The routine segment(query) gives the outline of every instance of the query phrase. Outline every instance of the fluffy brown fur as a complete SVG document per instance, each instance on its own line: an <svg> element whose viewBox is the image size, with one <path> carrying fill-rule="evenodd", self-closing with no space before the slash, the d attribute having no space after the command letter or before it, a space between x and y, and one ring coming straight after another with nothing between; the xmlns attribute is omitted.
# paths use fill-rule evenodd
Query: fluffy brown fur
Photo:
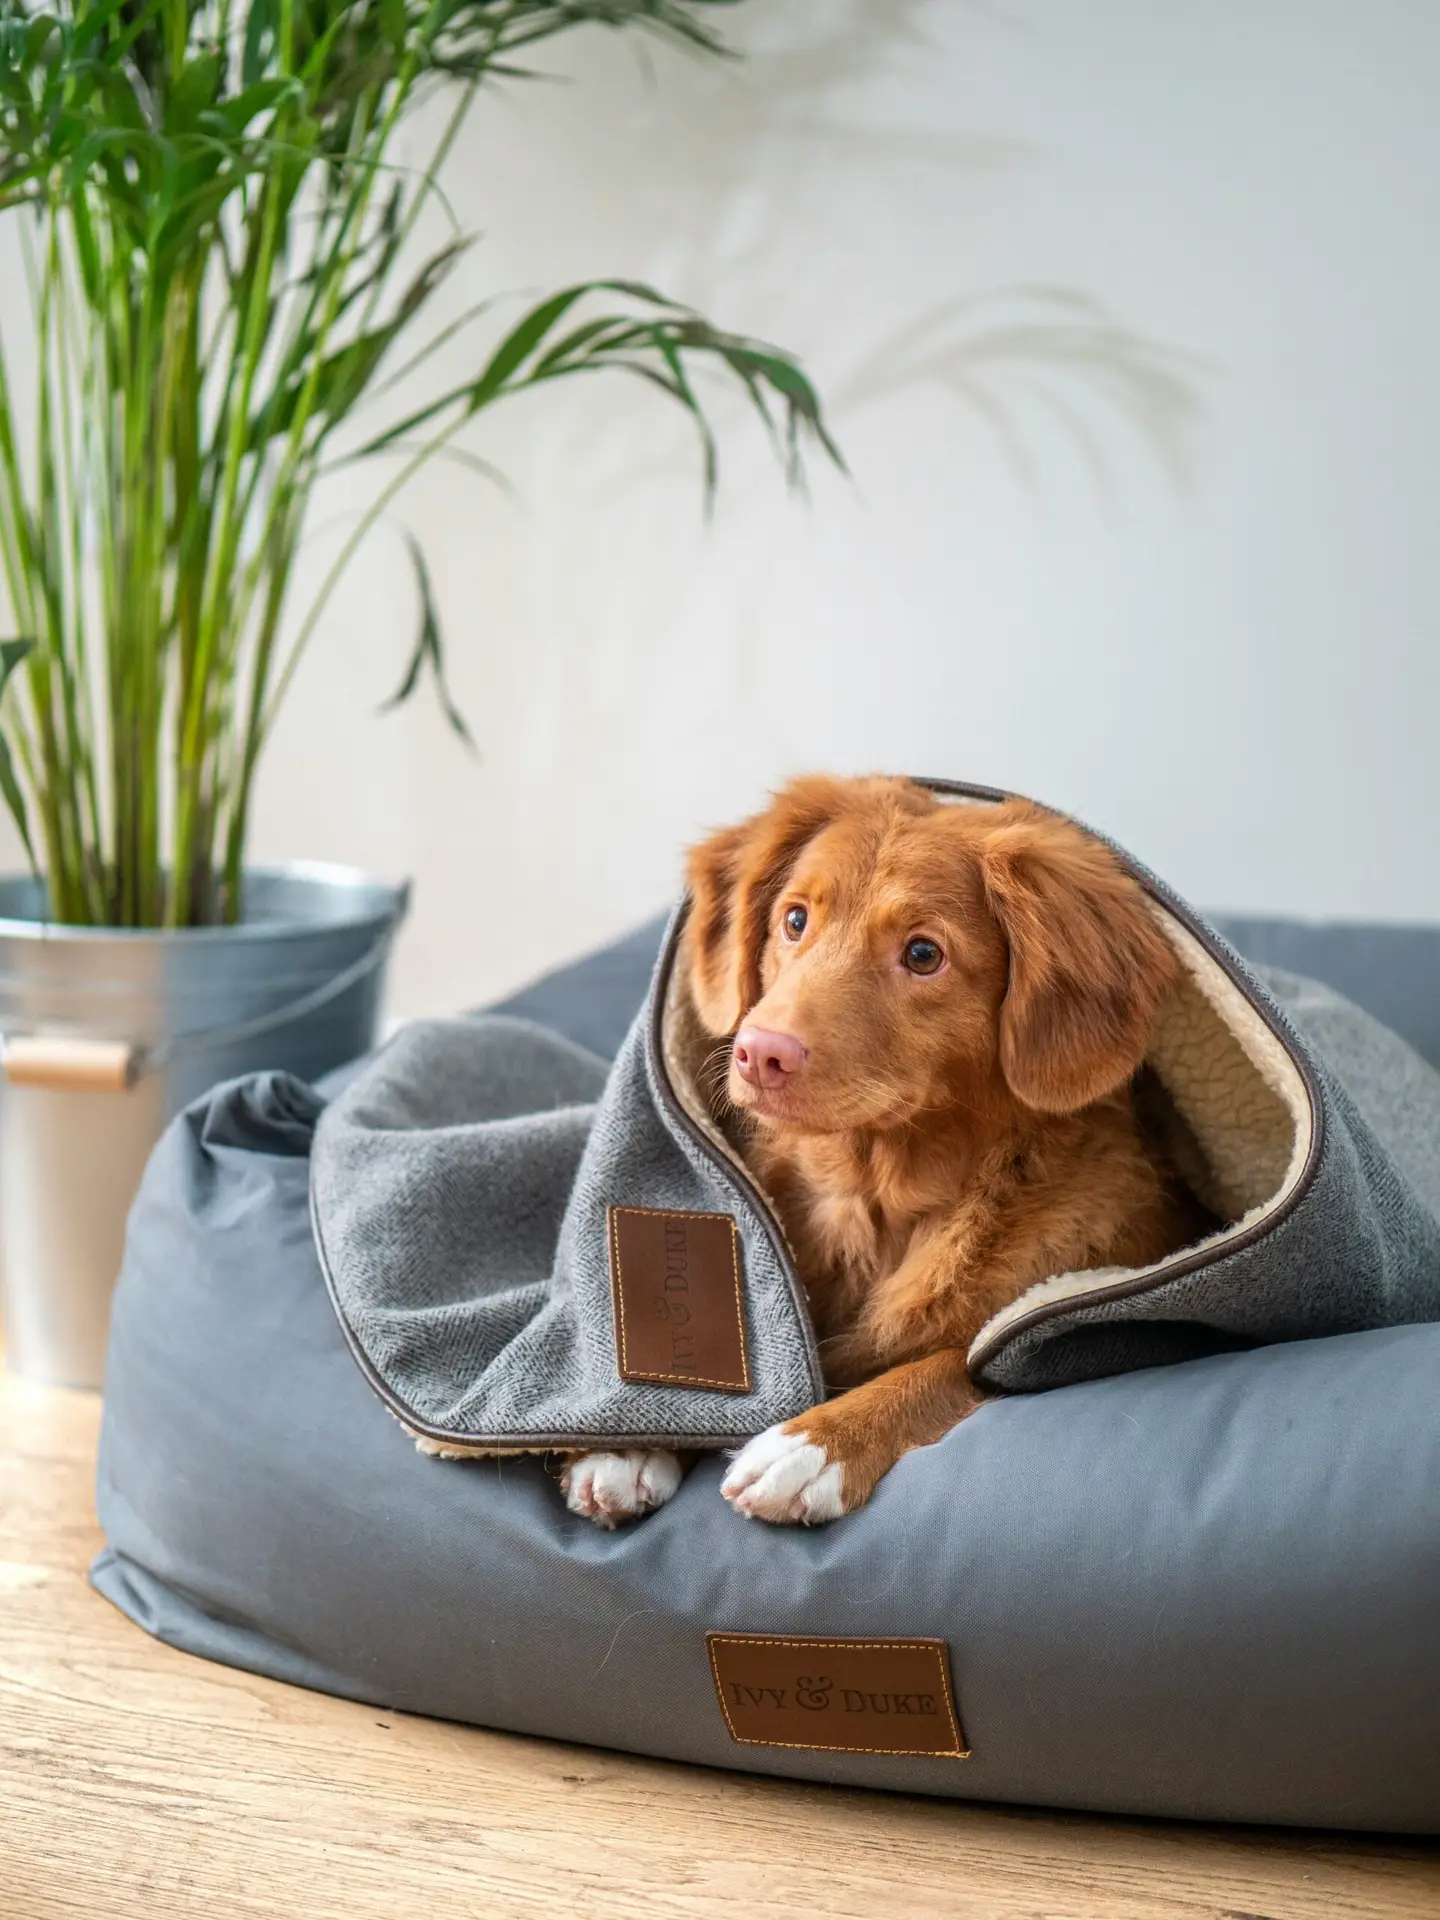
<svg viewBox="0 0 1440 1920"><path fill-rule="evenodd" d="M703 1023L718 1039L759 1030L800 1041L804 1061L773 1087L743 1077L731 1049L723 1102L742 1118L742 1148L777 1207L804 1279L833 1398L788 1424L842 1466L843 1510L859 1506L903 1452L938 1439L978 1403L964 1357L974 1334L996 1311L1037 1282L1058 1272L1149 1263L1197 1238L1204 1222L1136 1115L1133 1083L1178 965L1135 883L1106 848L1073 824L1027 803L951 806L906 780L809 778L790 784L766 811L694 848L688 863L694 903L687 936L692 994ZM915 972L906 957L933 958L926 940L943 956L935 971Z"/></svg>

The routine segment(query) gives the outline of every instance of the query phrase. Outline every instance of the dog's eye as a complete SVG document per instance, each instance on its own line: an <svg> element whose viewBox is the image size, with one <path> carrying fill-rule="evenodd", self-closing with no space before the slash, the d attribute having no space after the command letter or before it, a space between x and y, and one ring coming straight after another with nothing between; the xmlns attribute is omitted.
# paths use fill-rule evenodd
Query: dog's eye
<svg viewBox="0 0 1440 1920"><path fill-rule="evenodd" d="M916 938L909 941L904 949L902 957L905 968L918 975L928 975L937 972L944 960L942 949L934 941L924 938Z"/></svg>
<svg viewBox="0 0 1440 1920"><path fill-rule="evenodd" d="M793 941L799 939L805 930L808 920L808 914L805 907L797 905L789 908L783 917L783 926L787 938Z"/></svg>

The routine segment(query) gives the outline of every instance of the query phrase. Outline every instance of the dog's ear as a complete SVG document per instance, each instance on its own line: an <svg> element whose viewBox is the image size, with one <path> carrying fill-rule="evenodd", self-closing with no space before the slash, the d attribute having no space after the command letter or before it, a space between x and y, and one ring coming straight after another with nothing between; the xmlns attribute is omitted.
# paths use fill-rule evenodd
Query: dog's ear
<svg viewBox="0 0 1440 1920"><path fill-rule="evenodd" d="M1142 890L1107 849L1074 824L1034 807L1011 805L983 838L982 867L989 905L1009 942L1009 986L1000 1011L1000 1065L1013 1094L1034 1110L1047 1113L1074 1112L1120 1087L1143 1062L1161 1000L1177 979L1178 961L1148 910Z"/></svg>
<svg viewBox="0 0 1440 1920"><path fill-rule="evenodd" d="M686 871L693 902L687 928L693 998L702 1023L715 1036L734 1032L761 995L761 963L772 910L804 846L847 806L847 786L836 779L816 776L796 780L775 795L771 807L737 826L725 829L690 850Z"/></svg>

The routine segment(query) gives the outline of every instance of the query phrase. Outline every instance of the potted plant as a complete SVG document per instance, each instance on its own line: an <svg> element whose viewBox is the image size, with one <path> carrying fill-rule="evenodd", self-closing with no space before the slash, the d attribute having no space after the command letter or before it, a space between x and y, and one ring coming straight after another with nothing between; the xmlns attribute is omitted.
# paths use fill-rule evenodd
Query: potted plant
<svg viewBox="0 0 1440 1920"><path fill-rule="evenodd" d="M502 319L503 307L426 330L426 315L468 245L461 234L419 258L419 223L456 134L482 88L521 75L536 45L585 24L666 37L715 54L714 0L61 0L0 0L0 228L23 264L0 288L0 600L8 601L9 635L0 646L0 795L19 829L33 872L0 884L0 1138L0 1258L11 1364L58 1379L97 1381L123 1214L143 1160L168 1115L215 1078L273 1064L314 1076L370 1044L389 939L404 906L403 890L332 868L247 873L246 840L254 782L280 705L346 563L413 474L499 401L582 374L624 370L686 411L699 431L708 493L717 453L697 370L714 367L748 395L793 479L809 442L834 455L812 386L788 354L721 329L648 287L617 280L571 286ZM294 563L319 478L333 458L381 463L374 495L308 606L293 604ZM399 698L430 674L457 729L423 557L413 546L423 617ZM483 341L464 380L436 385L431 355L473 323ZM432 147L423 166L398 165L397 138L425 102Z"/></svg>

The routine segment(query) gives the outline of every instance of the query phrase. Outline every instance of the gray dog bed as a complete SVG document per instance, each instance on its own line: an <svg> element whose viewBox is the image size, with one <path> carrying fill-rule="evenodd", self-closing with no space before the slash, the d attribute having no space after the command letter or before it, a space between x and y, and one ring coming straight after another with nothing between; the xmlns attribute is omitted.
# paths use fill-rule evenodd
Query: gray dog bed
<svg viewBox="0 0 1440 1920"><path fill-rule="evenodd" d="M115 1315L98 1499L109 1545L93 1571L98 1588L159 1637L208 1656L388 1706L697 1761L840 1782L1133 1812L1419 1830L1440 1827L1440 1487L1439 1325L1403 1324L1230 1352L1001 1400L898 1465L863 1512L817 1532L746 1525L718 1497L719 1461L701 1461L668 1508L613 1536L567 1514L539 1458L440 1465L417 1456L382 1405L444 1431L537 1444L535 1427L472 1420L464 1392L419 1408L373 1332L358 1368L325 1287L308 1224L309 1158L323 1101L288 1076L264 1075L220 1089L177 1122L157 1152L136 1211ZM1341 1173L1380 1226L1363 1245L1362 1321L1422 1319L1439 1274L1399 1130L1377 1129L1331 1021L1358 1032L1355 1015L1288 985L1291 1012L1326 1052L1262 1022L1320 1090L1322 1150L1292 1134L1270 1193L1326 1194L1325 1160L1342 1148ZM842 1668L862 1638L921 1668L947 1650L933 1694L940 1744L913 1732L851 1752L832 1735L758 1744L747 1688L722 1663L773 1642L806 1648L807 1701L867 1699ZM1126 1319L1141 1290L1100 1301L1056 1295L994 1350L1084 1373L1117 1354L1112 1334L1239 1345L1258 1336L1236 1289L1197 1289L1189 1272L1160 1318ZM655 953L654 930L516 1002L530 1045L541 1022L599 1054L622 1044ZM1365 963L1342 977L1423 1043L1433 1032L1440 936L1375 933ZM1248 950L1323 975L1343 932L1240 928ZM329 1108L372 1135L363 1077ZM742 1190L725 1183L721 1211L740 1214L747 1286L756 1267ZM1315 1332L1313 1273L1283 1332ZM1431 1077L1399 1052L1394 1067L1424 1105ZM921 1713L924 1678L880 1698Z"/></svg>

